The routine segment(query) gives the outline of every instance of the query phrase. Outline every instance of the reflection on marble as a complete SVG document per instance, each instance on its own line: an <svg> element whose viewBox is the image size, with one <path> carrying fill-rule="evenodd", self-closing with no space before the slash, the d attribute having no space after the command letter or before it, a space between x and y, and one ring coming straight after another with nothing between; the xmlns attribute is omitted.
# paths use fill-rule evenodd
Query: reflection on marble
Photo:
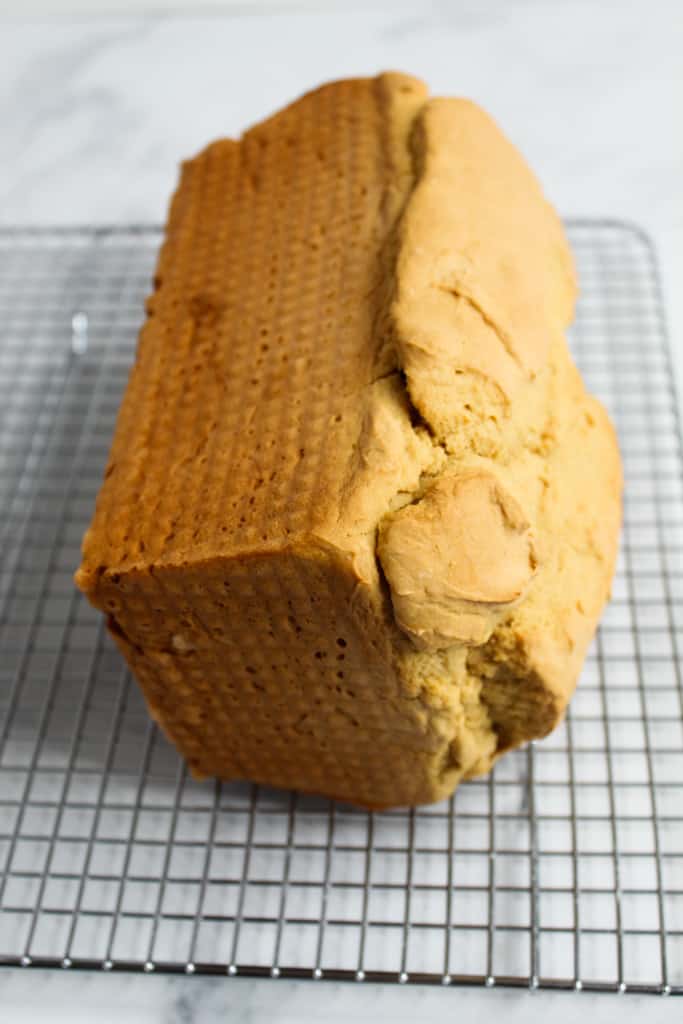
<svg viewBox="0 0 683 1024"><path fill-rule="evenodd" d="M683 6L679 0L597 4L590 0L532 0L441 2L354 7L350 13L245 14L226 17L136 17L15 21L3 23L0 32L0 223L142 222L162 220L179 161L216 136L235 133L305 89L327 78L397 67L424 77L435 92L469 94L491 110L539 173L552 199L565 214L622 217L640 222L653 237L660 253L674 341L683 358L683 296L675 275L683 260L683 137L678 129L683 101ZM507 1022L573 1018L578 1007L593 1021L614 1020L614 1000L547 993L492 992L199 978L126 977L12 970L4 972L0 1021L161 1021L173 1024L220 1021L397 1020L453 1020L454 1009L471 1017L504 1012ZM619 1003L619 1022L680 1019L679 1003L629 997Z"/></svg>

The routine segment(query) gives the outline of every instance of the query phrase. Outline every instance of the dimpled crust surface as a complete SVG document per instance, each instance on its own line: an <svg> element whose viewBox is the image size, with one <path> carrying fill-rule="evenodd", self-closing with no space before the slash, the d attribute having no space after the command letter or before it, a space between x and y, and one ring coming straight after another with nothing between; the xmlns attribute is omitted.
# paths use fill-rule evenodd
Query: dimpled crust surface
<svg viewBox="0 0 683 1024"><path fill-rule="evenodd" d="M151 712L200 776L239 778L320 793L377 808L441 799L463 778L486 772L503 751L552 730L564 712L610 587L620 520L621 462L606 412L584 389L563 337L575 304L572 264L560 223L522 159L486 114L467 100L430 99L423 83L402 74L324 85L235 140L218 140L185 165L172 204L152 294L77 582L108 619L109 627L142 687Z"/></svg>

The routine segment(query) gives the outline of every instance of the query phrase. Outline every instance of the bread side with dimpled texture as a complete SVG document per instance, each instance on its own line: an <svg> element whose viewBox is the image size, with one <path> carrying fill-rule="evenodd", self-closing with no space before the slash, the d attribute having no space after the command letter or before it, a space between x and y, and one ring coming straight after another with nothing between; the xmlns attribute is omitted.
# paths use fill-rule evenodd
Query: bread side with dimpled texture
<svg viewBox="0 0 683 1024"><path fill-rule="evenodd" d="M218 140L183 166L105 476L76 582L100 610L143 690L149 709L197 774L309 790L375 808L439 800L464 779L486 771L503 751L552 730L564 713L611 584L620 522L621 461L604 408L586 392L564 340L576 297L572 263L561 224L520 155L483 111L468 100L430 98L423 83L401 74L324 85L247 132L240 140Z"/></svg>

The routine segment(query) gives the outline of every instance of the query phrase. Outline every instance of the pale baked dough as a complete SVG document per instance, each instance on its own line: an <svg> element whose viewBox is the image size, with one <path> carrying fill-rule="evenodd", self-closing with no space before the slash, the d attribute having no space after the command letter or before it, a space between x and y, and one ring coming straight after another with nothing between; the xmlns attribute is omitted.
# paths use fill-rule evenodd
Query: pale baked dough
<svg viewBox="0 0 683 1024"><path fill-rule="evenodd" d="M154 715L197 773L314 791L374 807L438 800L463 779L487 771L502 751L553 729L563 714L608 593L615 561L620 518L621 465L612 428L603 407L586 393L564 340L576 297L572 261L561 225L520 155L481 109L466 100L428 98L424 84L400 74L323 86L235 140L219 140L185 165L171 208L152 295L77 582L108 620Z"/></svg>

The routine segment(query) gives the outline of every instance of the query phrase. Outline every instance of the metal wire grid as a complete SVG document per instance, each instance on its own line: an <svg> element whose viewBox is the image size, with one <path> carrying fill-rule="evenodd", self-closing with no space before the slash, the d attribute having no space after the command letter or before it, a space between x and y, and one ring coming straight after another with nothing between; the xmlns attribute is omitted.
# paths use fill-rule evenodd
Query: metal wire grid
<svg viewBox="0 0 683 1024"><path fill-rule="evenodd" d="M676 410L653 253L642 233L619 223L575 222L569 225L583 289L572 344L589 385L609 406L620 433L627 473L624 542L612 599L566 723L544 742L506 756L490 777L467 784L448 803L406 811L369 814L319 799L247 785L196 784L147 716L141 697L95 614L73 588L72 575L104 463L159 239L156 229L0 232L0 537L0 960L1 964L498 985L683 994L683 693L679 647L683 622L683 489Z"/></svg>

